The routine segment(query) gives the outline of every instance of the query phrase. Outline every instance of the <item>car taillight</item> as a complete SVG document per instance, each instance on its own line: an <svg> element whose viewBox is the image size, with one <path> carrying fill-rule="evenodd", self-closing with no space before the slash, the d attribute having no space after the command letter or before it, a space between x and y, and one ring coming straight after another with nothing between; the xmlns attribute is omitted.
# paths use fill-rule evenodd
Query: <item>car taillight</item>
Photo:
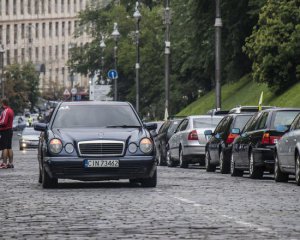
<svg viewBox="0 0 300 240"><path fill-rule="evenodd" d="M276 144L277 142L281 137L282 136L272 136L268 133L264 133L263 137L262 138L262 144Z"/></svg>
<svg viewBox="0 0 300 240"><path fill-rule="evenodd" d="M226 141L227 144L231 144L238 135L239 134L236 134L230 133L227 138Z"/></svg>
<svg viewBox="0 0 300 240"><path fill-rule="evenodd" d="M192 130L189 134L188 136L188 140L198 140L198 135L196 130Z"/></svg>

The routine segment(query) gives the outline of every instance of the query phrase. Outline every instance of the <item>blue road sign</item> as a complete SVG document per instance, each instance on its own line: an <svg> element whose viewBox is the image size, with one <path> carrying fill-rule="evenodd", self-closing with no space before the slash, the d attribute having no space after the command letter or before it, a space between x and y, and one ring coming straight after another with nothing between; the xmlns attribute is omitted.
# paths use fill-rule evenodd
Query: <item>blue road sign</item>
<svg viewBox="0 0 300 240"><path fill-rule="evenodd" d="M118 78L118 74L116 70L112 69L108 71L108 77L111 79L117 79Z"/></svg>

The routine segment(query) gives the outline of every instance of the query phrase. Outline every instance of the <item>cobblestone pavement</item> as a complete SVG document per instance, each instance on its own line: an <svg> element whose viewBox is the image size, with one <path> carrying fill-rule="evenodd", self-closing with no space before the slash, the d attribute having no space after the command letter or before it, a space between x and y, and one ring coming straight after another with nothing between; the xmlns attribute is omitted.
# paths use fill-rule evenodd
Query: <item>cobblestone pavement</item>
<svg viewBox="0 0 300 240"><path fill-rule="evenodd" d="M18 151L17 136L14 140L15 169L0 169L0 177L1 181L0 190L0 239L148 239L300 239L300 213L299 209L300 189L294 182L275 184L271 174L262 180L251 180L246 176L242 178L235 178L217 173L207 173L195 165L187 169L160 167L158 171L159 181L157 188L152 189L129 185L128 181L98 182L89 183L68 180L59 182L58 189L45 190L37 183L38 177L38 169L36 157L37 150Z"/></svg>

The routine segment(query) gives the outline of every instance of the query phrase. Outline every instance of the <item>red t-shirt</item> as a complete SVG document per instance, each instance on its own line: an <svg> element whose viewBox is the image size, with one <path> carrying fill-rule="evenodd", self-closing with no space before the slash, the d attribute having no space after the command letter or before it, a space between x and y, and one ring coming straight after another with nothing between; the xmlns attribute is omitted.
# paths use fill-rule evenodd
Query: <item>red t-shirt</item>
<svg viewBox="0 0 300 240"><path fill-rule="evenodd" d="M0 121L0 131L9 130L7 129L12 129L13 127L14 112L13 111L10 107L6 106L4 106L4 109L2 113L1 112Z"/></svg>

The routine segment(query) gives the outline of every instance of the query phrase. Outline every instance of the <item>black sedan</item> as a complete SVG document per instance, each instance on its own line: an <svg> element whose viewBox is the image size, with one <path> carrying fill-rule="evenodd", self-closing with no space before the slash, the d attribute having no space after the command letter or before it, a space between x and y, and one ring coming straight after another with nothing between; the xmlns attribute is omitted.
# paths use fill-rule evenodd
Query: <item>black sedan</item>
<svg viewBox="0 0 300 240"><path fill-rule="evenodd" d="M205 135L210 138L206 146L205 151L205 161L206 171L211 172L215 171L216 166L220 165L220 171L222 174L226 174L230 172L230 162L232 150L232 144L234 140L238 135L231 132L231 130L235 128L242 129L248 121L254 114L250 113L248 114L230 114L224 117L213 132L210 130L205 131Z"/></svg>
<svg viewBox="0 0 300 240"><path fill-rule="evenodd" d="M244 170L249 170L250 178L262 178L264 171L268 169L269 173L274 171L274 153L275 145L284 133L279 129L283 126L289 128L295 118L300 111L300 109L286 108L272 108L257 113L246 125L241 135L234 140L231 161L231 176L242 176ZM233 129L233 132L239 133L240 129Z"/></svg>
<svg viewBox="0 0 300 240"><path fill-rule="evenodd" d="M286 132L278 142L277 141L275 152L275 164L274 177L276 182L287 182L289 179L289 174L295 175L296 183L300 187L300 113L295 119L291 126L289 130L284 126L281 127L282 131Z"/></svg>
<svg viewBox="0 0 300 240"><path fill-rule="evenodd" d="M155 156L156 155L153 140L149 132L156 129L156 124L144 125L141 121L131 104L124 102L63 102L57 105L51 117L49 123L36 123L34 129L42 132L40 139L38 150L39 174L39 181L44 188L49 188L56 187L59 178L72 179L86 181L109 180L129 179L131 182L140 183L145 187L155 187L157 182L157 174Z"/></svg>

